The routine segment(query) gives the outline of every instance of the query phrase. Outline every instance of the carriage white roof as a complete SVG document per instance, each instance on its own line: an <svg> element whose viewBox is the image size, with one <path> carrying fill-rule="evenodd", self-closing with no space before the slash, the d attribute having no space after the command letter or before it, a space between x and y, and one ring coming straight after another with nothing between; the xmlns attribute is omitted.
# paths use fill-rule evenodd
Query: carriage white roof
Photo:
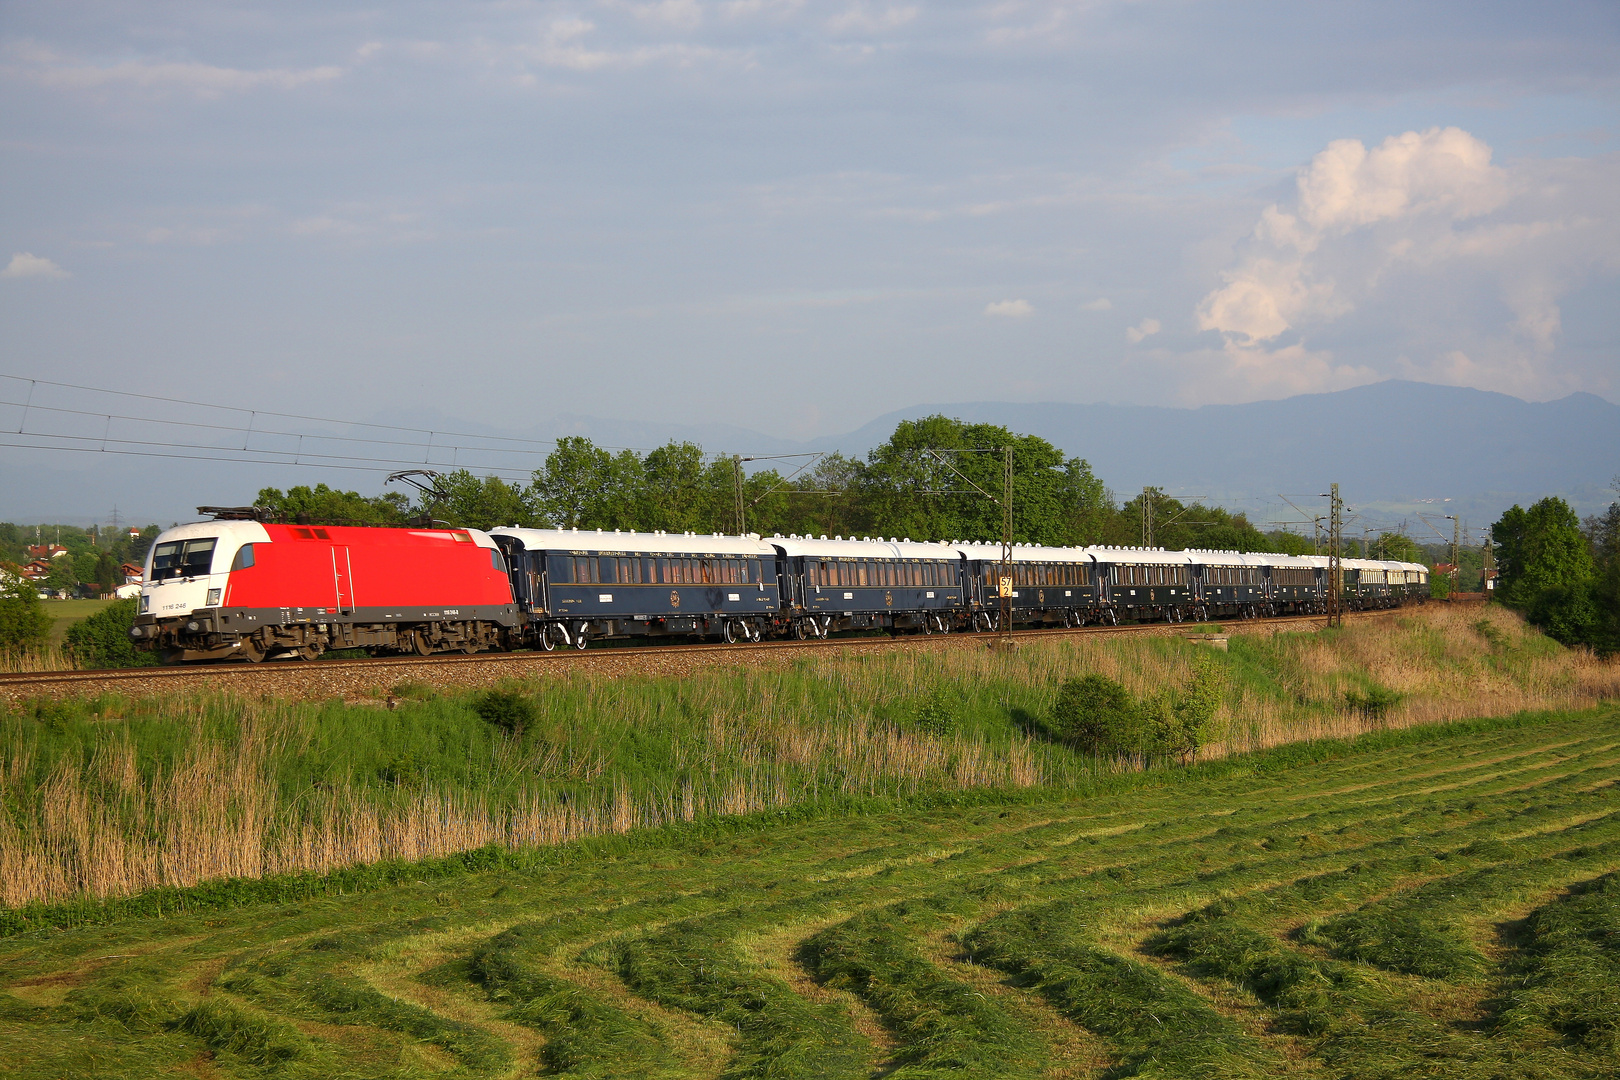
<svg viewBox="0 0 1620 1080"><path fill-rule="evenodd" d="M773 548L755 536L734 536L694 533L635 532L631 531L526 529L513 527L490 530L492 537L508 536L517 539L529 550L545 550L651 554L775 556Z"/></svg>
<svg viewBox="0 0 1620 1080"><path fill-rule="evenodd" d="M1082 548L1033 545L1013 545L1012 552L1012 562L1079 563L1091 564L1091 559L1087 549ZM999 562L1002 555L1001 544L973 543L958 543L951 546L970 560Z"/></svg>
<svg viewBox="0 0 1620 1080"><path fill-rule="evenodd" d="M855 539L828 539L805 536L774 536L766 542L780 549L785 555L826 559L896 559L945 561L955 561L958 557L957 548L943 543L926 543L903 540L885 540L881 538Z"/></svg>
<svg viewBox="0 0 1620 1080"><path fill-rule="evenodd" d="M1192 565L1195 561L1188 551L1135 547L1094 546L1083 549L1087 555L1101 562L1140 565Z"/></svg>

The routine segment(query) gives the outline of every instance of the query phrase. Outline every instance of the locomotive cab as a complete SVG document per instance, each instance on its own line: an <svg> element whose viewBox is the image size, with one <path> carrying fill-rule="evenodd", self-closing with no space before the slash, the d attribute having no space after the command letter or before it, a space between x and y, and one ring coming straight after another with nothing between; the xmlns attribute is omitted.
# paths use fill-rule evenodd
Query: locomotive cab
<svg viewBox="0 0 1620 1080"><path fill-rule="evenodd" d="M253 565L253 546L270 540L265 527L258 522L217 520L177 526L160 534L147 556L140 600L140 608L130 635L139 644L153 644L172 650L185 648L184 642L201 640L217 631L218 612L233 572Z"/></svg>

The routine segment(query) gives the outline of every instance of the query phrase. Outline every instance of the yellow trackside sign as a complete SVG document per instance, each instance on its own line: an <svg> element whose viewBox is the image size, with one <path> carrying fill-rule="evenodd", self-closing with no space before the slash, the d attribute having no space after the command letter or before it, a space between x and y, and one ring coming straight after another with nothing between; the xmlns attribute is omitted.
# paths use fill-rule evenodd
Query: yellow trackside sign
<svg viewBox="0 0 1620 1080"><path fill-rule="evenodd" d="M1001 576L999 579L999 590L998 595L1001 597L1011 597L1013 594L1013 578L1010 576Z"/></svg>

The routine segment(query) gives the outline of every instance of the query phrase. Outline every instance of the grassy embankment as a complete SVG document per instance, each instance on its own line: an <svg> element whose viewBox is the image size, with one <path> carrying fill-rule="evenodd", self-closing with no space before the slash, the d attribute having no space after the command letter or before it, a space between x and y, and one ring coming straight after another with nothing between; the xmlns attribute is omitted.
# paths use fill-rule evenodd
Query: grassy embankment
<svg viewBox="0 0 1620 1080"><path fill-rule="evenodd" d="M861 814L764 815L588 839L534 853L528 866L443 876L441 867L354 895L306 895L299 903L172 907L165 916L23 933L0 941L0 1071L27 1080L66 1076L743 1078L1325 1077L1614 1077L1620 1047L1620 714L1612 707L1367 734L1355 743L1304 743L1190 768L1106 777L1087 799L1047 791L954 806L868 803Z"/></svg>
<svg viewBox="0 0 1620 1080"><path fill-rule="evenodd" d="M1341 631L1234 637L1226 655L1173 639L1090 639L1032 644L1011 655L977 651L801 662L780 670L710 671L685 680L609 680L581 675L526 687L537 710L532 722L515 734L479 720L468 697L440 697L421 687L397 686L394 710L368 702L312 704L213 698L37 703L1 719L0 902L10 905L124 894L224 877L327 871L359 862L437 857L494 843L521 848L679 821L876 796L1009 788L1085 791L1097 778L1134 765L1079 756L1043 728L1058 686L1068 677L1098 670L1145 698L1185 684L1198 657L1213 658L1225 673L1225 698L1207 734L1206 758L1304 739L1540 708L1579 708L1620 690L1620 669L1559 648L1502 611L1434 611L1352 625ZM1375 689L1397 694L1398 702L1376 722L1345 702Z"/></svg>
<svg viewBox="0 0 1620 1080"><path fill-rule="evenodd" d="M1091 759L1052 739L1043 722L1064 678L1100 670L1146 698L1186 684L1199 658L1214 660L1225 674L1224 700L1211 725L1205 759L1304 739L1534 709L1584 707L1620 691L1620 665L1601 665L1532 633L1507 612L1432 611L1351 625L1338 632L1234 636L1227 654L1175 639L1085 638L1028 645L1011 655L974 650L799 662L776 670L711 670L683 680L567 678L526 687L537 712L516 735L479 719L468 697L440 697L420 687L398 686L393 710L375 702L308 704L216 698L42 702L0 717L0 902L10 906L190 886L209 879L329 871L361 862L440 857L493 844L530 849L584 836L794 806L832 806L852 799L996 789L1085 791L1133 763ZM1387 715L1375 720L1345 703L1376 689L1399 696Z"/></svg>

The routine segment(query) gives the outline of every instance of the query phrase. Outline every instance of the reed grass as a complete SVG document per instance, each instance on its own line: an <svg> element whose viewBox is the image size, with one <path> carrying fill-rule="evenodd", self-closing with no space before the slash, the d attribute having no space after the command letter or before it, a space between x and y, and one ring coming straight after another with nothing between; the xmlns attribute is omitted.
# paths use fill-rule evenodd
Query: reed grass
<svg viewBox="0 0 1620 1080"><path fill-rule="evenodd" d="M493 844L516 848L555 845L583 837L852 798L1040 786L1080 791L1102 774L1144 767L1144 762L1090 757L1055 741L1045 721L1064 680L1100 672L1144 699L1186 683L1203 657L1223 665L1225 691L1200 755L1205 759L1319 738L1543 709L1579 709L1620 693L1620 665L1559 647L1501 608L1467 612L1431 609L1328 631L1233 637L1228 655L1172 638L1081 638L1035 642L1010 653L974 650L801 660L780 669L709 670L686 679L573 676L505 686L534 704L521 731L483 722L473 695L443 696L418 685L397 687L391 710L375 702L310 703L201 696L128 700L114 696L28 703L0 715L0 903L14 906L274 874L326 872L360 863L437 858ZM1347 705L1347 695L1376 688L1398 695L1398 703L1376 722Z"/></svg>

